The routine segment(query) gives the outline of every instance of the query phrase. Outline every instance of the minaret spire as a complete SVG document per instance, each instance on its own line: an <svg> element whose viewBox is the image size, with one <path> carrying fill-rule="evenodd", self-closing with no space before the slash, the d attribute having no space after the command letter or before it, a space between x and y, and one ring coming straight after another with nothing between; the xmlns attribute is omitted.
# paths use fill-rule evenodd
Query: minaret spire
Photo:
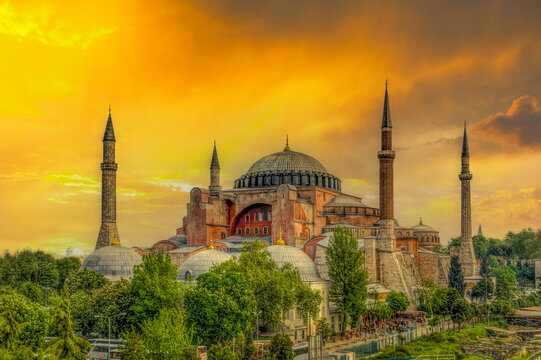
<svg viewBox="0 0 541 360"><path fill-rule="evenodd" d="M109 105L109 114L103 138L103 161L101 165L102 175L102 213L101 226L96 245L96 249L107 246L119 244L119 239L116 221L116 177L117 165L115 162L115 145L116 141L114 131L111 114L111 109Z"/></svg>
<svg viewBox="0 0 541 360"><path fill-rule="evenodd" d="M291 151L291 150L288 144L288 134L286 134L286 145L284 149L284 151Z"/></svg>
<svg viewBox="0 0 541 360"><path fill-rule="evenodd" d="M214 140L214 144L213 153L211 161L210 172L210 181L209 192L211 196L219 197L221 191L220 178L220 168L217 151L216 144L216 140Z"/></svg>
<svg viewBox="0 0 541 360"><path fill-rule="evenodd" d="M380 181L379 188L380 192L379 196L380 204L380 229L378 241L381 249L389 251L394 251L396 242L394 232L394 204L393 165L395 156L395 152L392 148L392 130L389 101L388 88L388 82L386 81L385 93L381 131L381 151L377 152L380 164Z"/></svg>
<svg viewBox="0 0 541 360"><path fill-rule="evenodd" d="M461 243L460 247L459 258L464 276L467 277L475 276L477 273L476 269L477 265L473 246L472 237L471 212L471 199L470 182L473 176L470 172L469 165L469 160L470 160L466 126L464 123L464 129L462 150L461 159L461 173L458 175L461 182Z"/></svg>

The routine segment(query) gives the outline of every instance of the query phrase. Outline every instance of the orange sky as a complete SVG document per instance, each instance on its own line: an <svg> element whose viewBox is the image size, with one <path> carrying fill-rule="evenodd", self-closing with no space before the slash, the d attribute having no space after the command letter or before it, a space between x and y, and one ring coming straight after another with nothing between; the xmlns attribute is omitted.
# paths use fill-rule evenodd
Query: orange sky
<svg viewBox="0 0 541 360"><path fill-rule="evenodd" d="M42 248L57 252L69 247L89 250L94 247L100 224L100 180L101 140L110 103L117 140L118 184L118 225L122 244L146 246L174 234L185 214L189 188L207 185L213 138L217 140L224 187L228 187L260 157L283 148L285 135L289 134L291 149L317 157L329 171L342 179L344 192L363 197L366 204L377 205L379 127L385 79L390 79L390 99L396 151L395 172L396 216L401 225L414 225L419 217L440 231L443 242L459 234L459 201L460 137L464 120L469 123L474 232L481 221L486 235L502 238L506 231L540 227L541 207L541 48L540 1L482 1L450 3L441 1L287 1L257 2L249 0L149 1L13 1L0 0L0 149L1 249Z"/></svg>

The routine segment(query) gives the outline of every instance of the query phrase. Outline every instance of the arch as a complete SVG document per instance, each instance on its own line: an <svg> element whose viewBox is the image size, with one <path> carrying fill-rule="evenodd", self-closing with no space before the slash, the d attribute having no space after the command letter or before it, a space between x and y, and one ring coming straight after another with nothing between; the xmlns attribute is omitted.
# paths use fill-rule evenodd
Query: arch
<svg viewBox="0 0 541 360"><path fill-rule="evenodd" d="M259 219L258 226L260 231L262 226L270 226L270 222L272 217L272 205L270 204L258 202L253 202L255 203L248 204L239 210L230 225L229 234L235 234L239 235L246 234L246 227L250 227L253 234L253 228L256 222L254 220L256 219L255 212L259 212ZM266 211L268 221L265 221L264 219ZM243 229L240 234L238 228ZM263 223L265 222L269 222L268 224Z"/></svg>

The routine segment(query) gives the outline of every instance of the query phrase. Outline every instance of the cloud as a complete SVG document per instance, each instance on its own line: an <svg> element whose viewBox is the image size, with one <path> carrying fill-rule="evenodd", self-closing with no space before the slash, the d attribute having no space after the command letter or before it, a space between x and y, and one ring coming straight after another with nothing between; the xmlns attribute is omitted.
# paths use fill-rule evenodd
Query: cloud
<svg viewBox="0 0 541 360"><path fill-rule="evenodd" d="M491 115L489 117L475 125L474 130L480 133L482 137L497 143L505 147L528 147L541 149L541 108L539 108L536 98L530 95L525 95L516 99L506 113L499 113Z"/></svg>

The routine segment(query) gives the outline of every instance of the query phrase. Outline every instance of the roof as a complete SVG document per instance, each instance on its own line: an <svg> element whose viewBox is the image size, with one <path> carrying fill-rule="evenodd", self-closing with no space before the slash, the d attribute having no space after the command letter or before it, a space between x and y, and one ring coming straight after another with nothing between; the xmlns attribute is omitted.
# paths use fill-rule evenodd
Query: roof
<svg viewBox="0 0 541 360"><path fill-rule="evenodd" d="M175 249L169 251L169 253L191 253L195 251L199 250L206 247L207 246L199 245L194 245L186 246L188 245L183 245Z"/></svg>
<svg viewBox="0 0 541 360"><path fill-rule="evenodd" d="M173 243L179 247L187 244L187 236L185 235L174 235L167 239L167 241L169 241Z"/></svg>
<svg viewBox="0 0 541 360"><path fill-rule="evenodd" d="M216 243L221 243L227 246L228 249L232 251L229 252L235 252L241 249L245 244L250 243L256 240L256 239L261 242L265 243L270 246L272 242L271 236L231 236L221 240L216 241Z"/></svg>
<svg viewBox="0 0 541 360"><path fill-rule="evenodd" d="M198 276L209 271L212 266L219 264L231 259L231 255L219 250L204 250L193 255L183 262L178 271L178 274L176 280L181 281L191 280L196 280Z"/></svg>
<svg viewBox="0 0 541 360"><path fill-rule="evenodd" d="M273 173L281 173L292 172L307 171L312 172L327 173L327 171L323 165L316 159L308 155L302 153L289 150L283 150L285 151L275 153L265 156L257 161L251 166L246 174L265 172L269 171Z"/></svg>
<svg viewBox="0 0 541 360"><path fill-rule="evenodd" d="M415 232L439 232L436 230L428 225L420 223L421 224L416 225L411 227L412 231L413 229L415 234Z"/></svg>
<svg viewBox="0 0 541 360"><path fill-rule="evenodd" d="M462 153L462 157L469 157L469 152L468 141L467 136L466 125L464 122L464 132L463 136Z"/></svg>
<svg viewBox="0 0 541 360"><path fill-rule="evenodd" d="M360 200L344 195L337 195L324 205L324 206L331 207L367 207Z"/></svg>
<svg viewBox="0 0 541 360"><path fill-rule="evenodd" d="M299 270L300 275L302 282L322 281L316 266L312 259L307 254L295 247L287 245L274 245L267 248L270 253L272 258L280 268L287 263L290 263L295 268Z"/></svg>
<svg viewBox="0 0 541 360"><path fill-rule="evenodd" d="M384 105L383 111L382 122L381 128L392 128L391 115L390 110L388 92L387 87L387 83L386 81Z"/></svg>
<svg viewBox="0 0 541 360"><path fill-rule="evenodd" d="M115 137L113 125L111 115L111 110L109 107L109 114L103 139L103 141L111 141L116 142Z"/></svg>
<svg viewBox="0 0 541 360"><path fill-rule="evenodd" d="M122 278L131 278L133 275L133 267L142 263L142 257L132 248L128 248L117 245L115 246L106 246L98 249L85 258L80 269L87 269L102 274L107 278L114 281L119 280Z"/></svg>

